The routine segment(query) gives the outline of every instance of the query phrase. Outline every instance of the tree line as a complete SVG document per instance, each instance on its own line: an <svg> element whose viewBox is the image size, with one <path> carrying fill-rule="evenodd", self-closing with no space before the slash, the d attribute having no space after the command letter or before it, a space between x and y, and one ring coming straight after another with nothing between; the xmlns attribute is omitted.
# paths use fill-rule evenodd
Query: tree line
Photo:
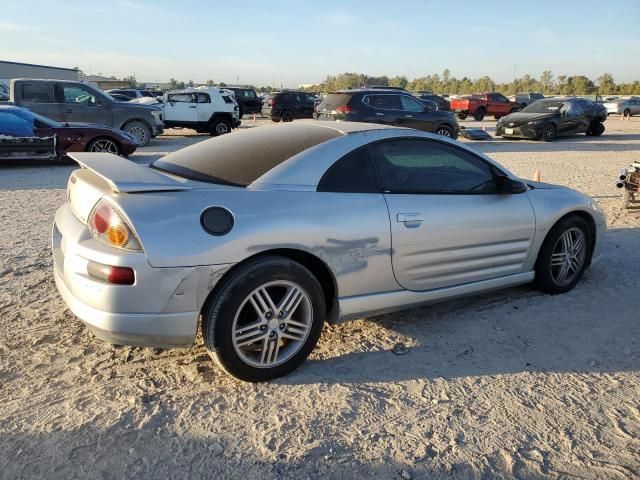
<svg viewBox="0 0 640 480"><path fill-rule="evenodd" d="M365 85L373 85L399 87L412 91L428 91L439 94L466 94L495 91L508 95L517 93L538 92L548 95L588 95L597 93L603 95L640 95L640 81L637 80L631 83L616 83L611 73L605 73L594 80L582 75L569 76L565 75L554 76L551 71L545 70L538 79L528 74L507 83L498 83L488 76L472 79L468 77L457 78L451 75L450 70L446 69L440 74L433 74L409 80L404 76L372 76L364 74L346 72L338 75L330 75L321 83L303 87L305 91L325 93L342 89L355 88ZM170 89L181 89L200 85L226 87L225 81L217 83L210 79L203 83L196 83L192 80L185 82L171 78L169 82ZM263 86L247 85L261 93L271 92L279 89L271 86ZM135 76L127 79L135 82Z"/></svg>
<svg viewBox="0 0 640 480"><path fill-rule="evenodd" d="M498 91L508 95L517 93L538 92L548 95L582 95L595 94L640 95L640 80L632 83L616 83L611 73L605 73L594 80L582 75L573 76L563 75L554 76L550 70L545 70L539 78L535 78L528 74L507 83L497 83L487 75L473 80L465 76L459 79L451 75L450 70L446 69L440 74L433 74L417 78L410 81L404 76L389 77L385 75L381 76L370 76L365 74L347 73L327 77L321 84L305 87L307 91L326 92L349 88L353 88L364 85L375 85L399 87L412 91L428 91L440 94L467 94L491 91Z"/></svg>

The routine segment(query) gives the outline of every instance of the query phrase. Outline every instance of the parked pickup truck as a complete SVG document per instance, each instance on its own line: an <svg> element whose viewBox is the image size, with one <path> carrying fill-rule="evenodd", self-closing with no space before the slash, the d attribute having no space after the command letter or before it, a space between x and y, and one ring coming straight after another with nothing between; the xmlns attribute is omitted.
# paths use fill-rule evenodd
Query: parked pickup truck
<svg viewBox="0 0 640 480"><path fill-rule="evenodd" d="M14 105L26 108L31 111L59 122L80 122L101 125L123 131L135 138L139 146L145 146L151 138L163 132L162 109L156 106L117 101L104 92L84 83L64 80L12 79L10 86L10 100Z"/></svg>
<svg viewBox="0 0 640 480"><path fill-rule="evenodd" d="M506 97L499 93L484 93L458 98L451 99L450 110L455 112L460 119L464 119L468 116L472 116L475 120L479 121L483 120L486 115L493 115L496 120L504 116L519 110L519 103L509 101Z"/></svg>

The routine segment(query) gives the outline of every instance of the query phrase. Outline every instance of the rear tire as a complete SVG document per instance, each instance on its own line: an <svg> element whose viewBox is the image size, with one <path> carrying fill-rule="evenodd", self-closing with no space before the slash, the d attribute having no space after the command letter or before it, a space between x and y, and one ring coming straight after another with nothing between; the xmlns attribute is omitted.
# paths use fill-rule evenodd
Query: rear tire
<svg viewBox="0 0 640 480"><path fill-rule="evenodd" d="M486 114L486 110L482 107L477 109L473 116L475 121L482 121L484 118Z"/></svg>
<svg viewBox="0 0 640 480"><path fill-rule="evenodd" d="M295 117L293 112L289 110L286 110L282 112L281 117L283 122L291 122L293 121Z"/></svg>
<svg viewBox="0 0 640 480"><path fill-rule="evenodd" d="M589 136L599 136L603 134L605 130L605 126L600 122L593 122L591 126L589 128L585 133Z"/></svg>
<svg viewBox="0 0 640 480"><path fill-rule="evenodd" d="M580 217L574 215L565 218L560 221L551 229L538 254L535 269L535 278L534 283L535 287L547 293L554 294L564 293L572 290L582 277L590 259L592 244L591 237L587 223Z"/></svg>
<svg viewBox="0 0 640 480"><path fill-rule="evenodd" d="M462 113L458 113L457 116L460 120L463 120L467 118L467 115Z"/></svg>
<svg viewBox="0 0 640 480"><path fill-rule="evenodd" d="M630 109L625 109L623 113L623 117L625 118L629 118L631 117L631 113Z"/></svg>
<svg viewBox="0 0 640 480"><path fill-rule="evenodd" d="M501 116L503 115L495 115L493 116L495 120L497 120L503 117Z"/></svg>
<svg viewBox="0 0 640 480"><path fill-rule="evenodd" d="M271 119L272 121L277 123L281 121L281 119L279 118L271 117Z"/></svg>
<svg viewBox="0 0 640 480"><path fill-rule="evenodd" d="M209 132L211 136L218 136L226 134L231 132L231 123L226 118L220 117L214 117L209 124Z"/></svg>
<svg viewBox="0 0 640 480"><path fill-rule="evenodd" d="M113 138L103 137L92 140L87 147L86 152L93 152L110 153L116 155L120 155L120 147L118 143Z"/></svg>
<svg viewBox="0 0 640 480"><path fill-rule="evenodd" d="M214 361L225 371L238 379L250 382L266 381L286 375L303 363L316 345L321 333L326 314L323 291L318 281L310 271L295 261L279 256L265 256L250 261L222 283L221 287L208 302L203 312L202 329L205 345Z"/></svg>

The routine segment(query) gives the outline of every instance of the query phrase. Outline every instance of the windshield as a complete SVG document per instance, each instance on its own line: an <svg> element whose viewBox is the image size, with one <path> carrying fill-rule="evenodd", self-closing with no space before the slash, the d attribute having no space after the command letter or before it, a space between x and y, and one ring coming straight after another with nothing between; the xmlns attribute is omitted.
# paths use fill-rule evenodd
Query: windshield
<svg viewBox="0 0 640 480"><path fill-rule="evenodd" d="M560 110L564 104L564 101L536 101L526 107L521 111L525 113L553 113Z"/></svg>

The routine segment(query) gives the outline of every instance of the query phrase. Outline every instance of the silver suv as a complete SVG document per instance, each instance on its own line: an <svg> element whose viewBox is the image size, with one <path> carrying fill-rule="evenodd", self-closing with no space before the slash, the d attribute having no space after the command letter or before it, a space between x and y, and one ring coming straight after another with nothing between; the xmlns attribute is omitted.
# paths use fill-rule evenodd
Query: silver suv
<svg viewBox="0 0 640 480"><path fill-rule="evenodd" d="M15 105L27 108L34 112L60 122L89 123L103 125L125 131L138 141L139 146L144 146L155 136L162 133L164 129L162 109L156 106L132 103L118 102L104 92L88 84L73 81L29 79L13 79L10 88L10 99Z"/></svg>

